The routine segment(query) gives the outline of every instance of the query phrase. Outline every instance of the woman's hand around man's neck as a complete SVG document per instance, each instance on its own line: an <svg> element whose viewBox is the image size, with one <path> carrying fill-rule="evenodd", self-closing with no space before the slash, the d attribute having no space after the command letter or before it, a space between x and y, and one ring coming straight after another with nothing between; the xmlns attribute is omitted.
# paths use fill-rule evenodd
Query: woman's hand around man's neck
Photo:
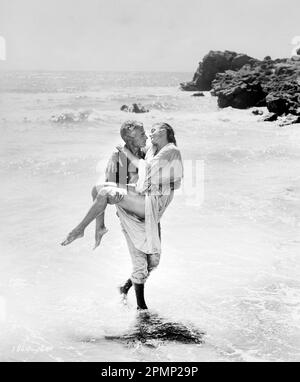
<svg viewBox="0 0 300 382"><path fill-rule="evenodd" d="M131 145L127 143L126 143L124 147L128 149L132 154L138 157L140 156L141 151L140 147L138 147Z"/></svg>

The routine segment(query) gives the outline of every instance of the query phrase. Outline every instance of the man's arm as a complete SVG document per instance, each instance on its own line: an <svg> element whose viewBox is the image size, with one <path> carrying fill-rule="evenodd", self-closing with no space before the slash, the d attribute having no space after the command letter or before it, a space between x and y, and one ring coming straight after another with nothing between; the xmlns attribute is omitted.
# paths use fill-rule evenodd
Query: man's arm
<svg viewBox="0 0 300 382"><path fill-rule="evenodd" d="M111 182L118 186L117 182L118 182L117 176L118 170L118 163L121 167L122 165L119 160L119 153L120 152L117 151L113 152L107 164L107 166L105 172L105 182ZM117 190L114 194L115 195L110 195L108 201L111 204L115 204L121 201L123 197Z"/></svg>
<svg viewBox="0 0 300 382"><path fill-rule="evenodd" d="M139 166L139 162L144 159L137 158L128 148L121 145L119 145L116 147L119 152L125 154L126 156L135 167L138 168Z"/></svg>
<svg viewBox="0 0 300 382"><path fill-rule="evenodd" d="M112 182L117 183L117 177L119 158L119 153L118 151L114 151L111 156L107 164L107 166L105 172L105 181L108 182Z"/></svg>

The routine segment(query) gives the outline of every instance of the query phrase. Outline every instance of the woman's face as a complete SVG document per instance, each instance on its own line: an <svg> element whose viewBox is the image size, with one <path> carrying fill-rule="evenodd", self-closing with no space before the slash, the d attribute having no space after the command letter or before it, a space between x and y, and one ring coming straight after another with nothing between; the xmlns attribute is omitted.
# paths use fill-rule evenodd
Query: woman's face
<svg viewBox="0 0 300 382"><path fill-rule="evenodd" d="M166 131L165 129L161 127L162 126L158 124L156 125L155 125L151 128L149 136L152 144L159 144L165 136L166 135Z"/></svg>

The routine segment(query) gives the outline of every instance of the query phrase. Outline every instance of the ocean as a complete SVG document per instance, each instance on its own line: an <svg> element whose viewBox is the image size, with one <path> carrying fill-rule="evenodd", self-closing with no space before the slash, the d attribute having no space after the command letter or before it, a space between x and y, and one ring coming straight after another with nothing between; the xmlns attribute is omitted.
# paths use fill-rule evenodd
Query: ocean
<svg viewBox="0 0 300 382"><path fill-rule="evenodd" d="M191 79L193 73L91 72L0 72L0 76L1 220L0 243L0 361L300 361L300 130L298 124L282 127L275 123L262 122L248 110L218 109L216 99L206 92L203 97L195 97L179 89L179 83ZM139 318L136 311L134 293L130 290L127 307L121 304L117 287L129 277L131 270L130 258L114 207L108 207L106 215L108 232L99 248L93 252L93 226L88 227L85 237L64 248L59 244L83 216L91 202L91 190L96 181L103 179L105 165L113 149L120 143L119 128L126 119L142 120L147 132L155 122L165 121L172 125L186 166L185 183L196 180L201 190L200 198L178 191L162 219L162 255L160 264L147 281L145 295L151 314L164 322L179 323L204 334L200 344L154 337L145 341L124 339L129 330L136 326ZM120 112L121 105L139 102L149 109L149 113L137 114ZM187 170L192 162L193 172Z"/></svg>

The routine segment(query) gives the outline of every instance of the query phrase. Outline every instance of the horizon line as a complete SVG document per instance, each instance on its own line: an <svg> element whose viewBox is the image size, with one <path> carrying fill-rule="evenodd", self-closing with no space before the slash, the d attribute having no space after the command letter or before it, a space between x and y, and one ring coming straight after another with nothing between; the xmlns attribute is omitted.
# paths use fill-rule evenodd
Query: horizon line
<svg viewBox="0 0 300 382"><path fill-rule="evenodd" d="M0 65L0 71L21 72L27 72L31 71L40 72L96 72L119 73L130 72L134 73L138 72L159 73L192 73L197 70L195 69L194 71L182 70L151 70L147 69L143 70L139 69L140 70L128 70L124 69L124 70L92 69L19 69L15 68L11 69L5 68L1 68L1 63Z"/></svg>

